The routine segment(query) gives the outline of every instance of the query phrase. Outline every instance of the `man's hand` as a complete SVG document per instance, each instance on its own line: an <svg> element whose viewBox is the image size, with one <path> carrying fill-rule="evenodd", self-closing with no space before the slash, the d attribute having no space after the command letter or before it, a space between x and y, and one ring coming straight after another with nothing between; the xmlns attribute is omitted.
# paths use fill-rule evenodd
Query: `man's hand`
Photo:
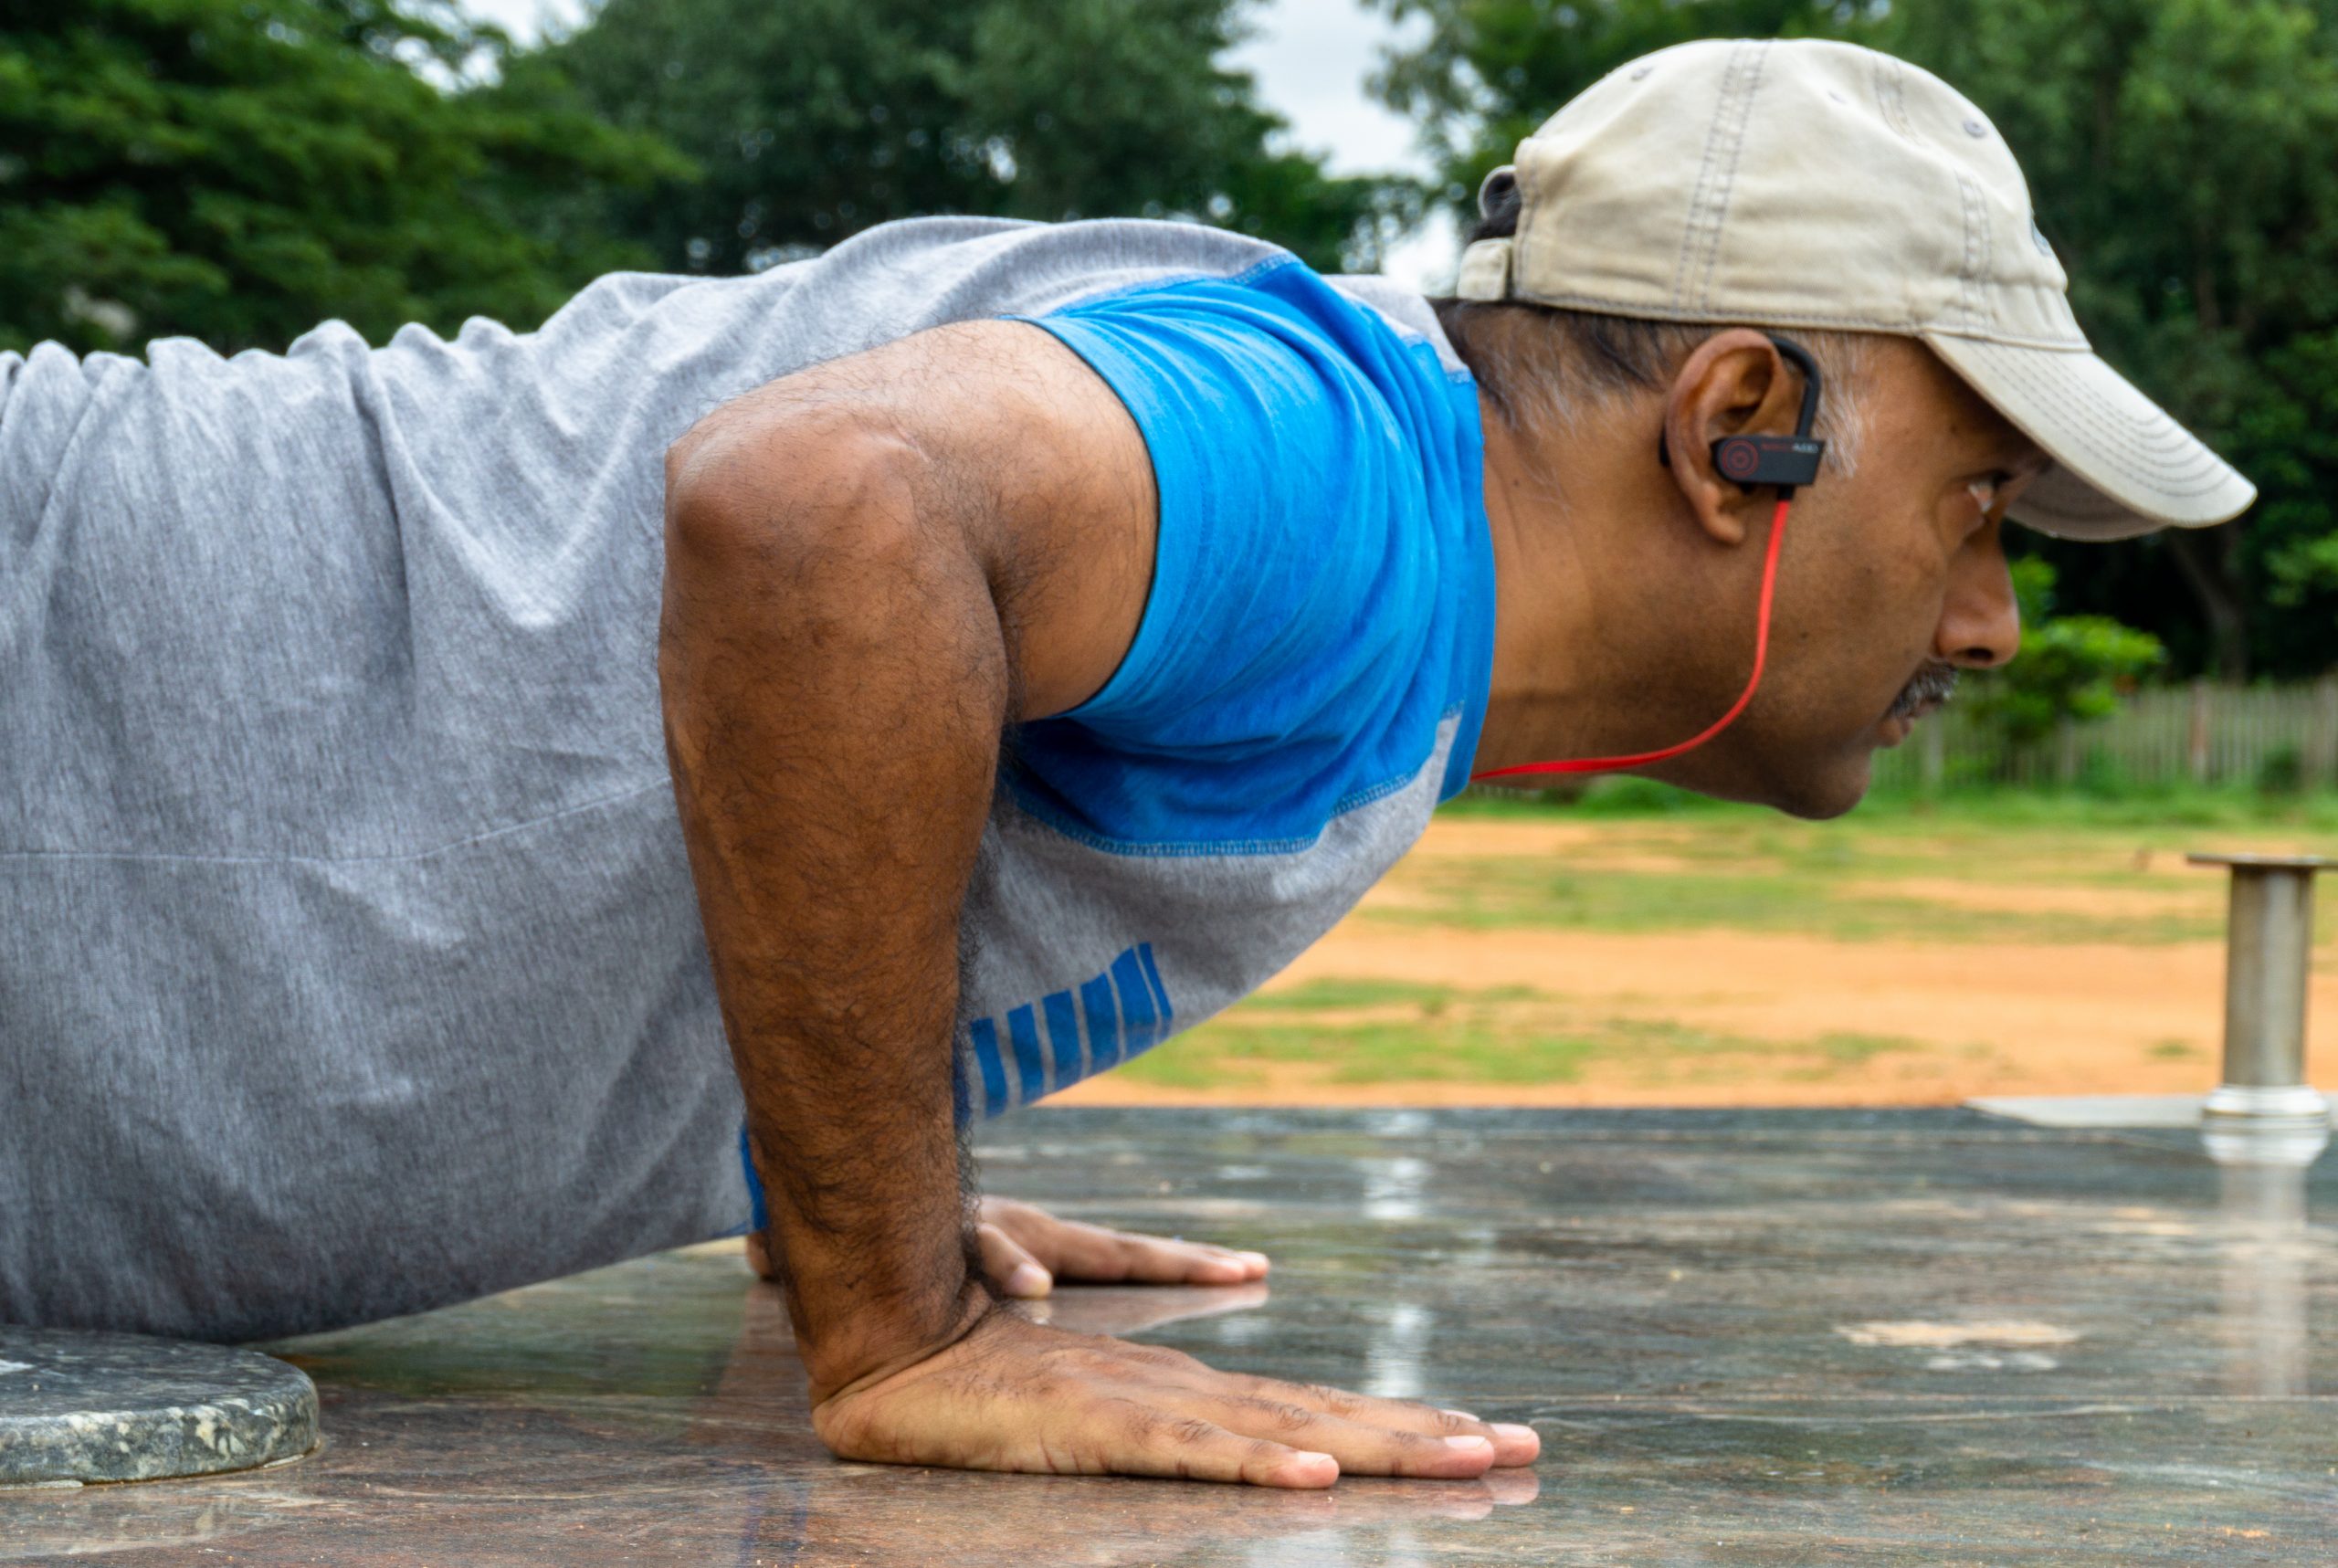
<svg viewBox="0 0 2338 1568"><path fill-rule="evenodd" d="M1023 1472L1157 1476L1305 1489L1330 1486L1342 1474L1470 1479L1494 1467L1529 1464L1539 1451L1539 1439L1525 1426L1487 1424L1459 1413L1211 1369L1188 1354L1034 1324L1004 1307L984 1315L966 1334L911 1365L840 1389L816 1404L812 1417L818 1436L837 1456L853 1459Z"/></svg>
<svg viewBox="0 0 2338 1568"><path fill-rule="evenodd" d="M1056 1279L1094 1283L1236 1285L1264 1277L1270 1265L1265 1254L1133 1233L1059 1219L1031 1205L987 1195L979 1201L977 1236L985 1275L1004 1295L1027 1299L1046 1296Z"/></svg>
<svg viewBox="0 0 2338 1568"><path fill-rule="evenodd" d="M1024 1299L1046 1297L1057 1280L1090 1283L1134 1283L1175 1285L1237 1285L1266 1276L1270 1263L1264 1254L1112 1229L1058 1218L1029 1204L987 1195L979 1201L976 1237L985 1278L1003 1295ZM753 1270L764 1279L778 1279L779 1270L764 1236L755 1232L747 1237L747 1258Z"/></svg>

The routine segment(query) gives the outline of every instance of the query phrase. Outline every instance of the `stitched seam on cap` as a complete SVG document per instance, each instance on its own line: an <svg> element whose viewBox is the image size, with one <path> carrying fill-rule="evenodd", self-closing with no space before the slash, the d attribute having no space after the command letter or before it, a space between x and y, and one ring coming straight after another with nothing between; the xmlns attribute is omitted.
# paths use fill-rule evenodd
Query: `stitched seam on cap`
<svg viewBox="0 0 2338 1568"><path fill-rule="evenodd" d="M1769 313L1743 310L1719 313L1679 305L1661 305L1585 292L1520 290L1518 297L1546 305L1585 310L1635 319L1667 321L1719 326L1736 324L1871 331L1921 339L1934 333L1987 346L2076 354L2091 354L2091 346L2083 340L2027 338L1999 331L1982 333L1959 331L1936 320L1919 320L1912 317L1881 318L1800 310ZM1516 250L1512 250L1513 287L1519 275Z"/></svg>
<svg viewBox="0 0 2338 1568"><path fill-rule="evenodd" d="M2163 411L2155 411L2145 420L2134 420L2109 405L2087 399L2083 390L2055 384L2017 358L2007 358L1992 363L2026 389L2053 400L2058 407L2069 407L2131 455L2148 459L2164 453L2204 454L2208 450L2199 440ZM2167 437L2165 440L2153 441L2154 436Z"/></svg>
<svg viewBox="0 0 2338 1568"><path fill-rule="evenodd" d="M2162 411L2154 410L2147 423L2130 420L2112 406L2087 398L2081 391L2050 382L2019 357L1988 357L1989 367L2071 420L2101 445L2094 453L2110 460L2145 466L2170 483L2206 474L2210 483L2192 489L2169 489L2172 495L2203 494L2223 484L2227 465L2196 437ZM2163 458L2180 454L2187 460L2178 466L2164 462Z"/></svg>
<svg viewBox="0 0 2338 1568"><path fill-rule="evenodd" d="M2083 338L2057 338L2037 337L1995 329L1985 331L1968 330L1950 320L1951 311L1945 310L1931 321L1916 322L1914 330L1921 334L1935 334L1987 346L2092 356L2095 352L2090 341Z"/></svg>
<svg viewBox="0 0 2338 1568"><path fill-rule="evenodd" d="M1964 230L1960 273L1960 306L1967 324L1976 330L1994 325L1994 313L1985 310L1982 303L1987 247L1985 215L1977 184L1961 169L1956 173Z"/></svg>
<svg viewBox="0 0 2338 1568"><path fill-rule="evenodd" d="M2213 452L2172 420L2161 420L2161 427L2179 438L2164 446L2143 445L2110 421L2104 409L2069 395L2068 390L2033 380L2021 369L2008 369L2007 374L2033 395L2056 396L2055 408L2102 446L2092 448L2092 454L2112 462L2148 470L2143 477L2164 494L2178 497L2206 494L2224 486L2227 466ZM2191 460L2178 468L2161 461L2162 456L2184 452ZM2205 475L2206 483L2187 483Z"/></svg>
<svg viewBox="0 0 2338 1568"><path fill-rule="evenodd" d="M1984 317L1993 330L1998 318L1996 303L1996 294L1989 286L1995 267L1994 226L1990 220L1986 195L1977 181L1973 181L1973 196L1978 226L1980 257L1975 280L1976 293Z"/></svg>
<svg viewBox="0 0 2338 1568"><path fill-rule="evenodd" d="M1685 309L1688 280L1699 230L1707 202L1707 193L1729 103L1729 96L1737 61L1747 46L1742 42L1734 46L1725 68L1720 96L1708 132L1683 230L1670 297L1675 309Z"/></svg>
<svg viewBox="0 0 2338 1568"><path fill-rule="evenodd" d="M1906 116L1904 101L1905 71L1901 62L1891 57L1878 55L1875 90L1878 107L1889 128L1910 142L1922 145Z"/></svg>
<svg viewBox="0 0 2338 1568"><path fill-rule="evenodd" d="M1725 221L1735 174L1740 164L1743 148L1770 45L1766 41L1751 44L1750 72L1739 100L1734 129L1732 136L1727 171L1722 177L1711 220L1699 288L1699 305L1709 308L1719 251L1725 231Z"/></svg>

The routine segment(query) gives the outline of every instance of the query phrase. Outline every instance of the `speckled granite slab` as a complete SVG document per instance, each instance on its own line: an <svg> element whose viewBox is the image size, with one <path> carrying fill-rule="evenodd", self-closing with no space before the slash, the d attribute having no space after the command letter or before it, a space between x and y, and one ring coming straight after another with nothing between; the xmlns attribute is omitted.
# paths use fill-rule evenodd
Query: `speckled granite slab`
<svg viewBox="0 0 2338 1568"><path fill-rule="evenodd" d="M1116 1478L1001 1476L838 1462L816 1440L780 1293L751 1277L735 1244L664 1255L471 1304L272 1347L316 1378L332 1440L297 1466L129 1487L0 1490L0 1565L100 1562L108 1568L2319 1568L2338 1563L2338 1160L2243 1177L2207 1164L2196 1130L2041 1129L1965 1111L1282 1111L1037 1110L985 1127L985 1184L1084 1217L1262 1248L1275 1258L1269 1280L1227 1289L1068 1288L1033 1310L1067 1329L1139 1336L1227 1367L1431 1400L1540 1430L1541 1463L1467 1483L1343 1479L1327 1492L1294 1493Z"/></svg>
<svg viewBox="0 0 2338 1568"><path fill-rule="evenodd" d="M137 1336L33 1329L0 1324L0 1484L148 1480L244 1469L305 1453L318 1443L318 1402L311 1379L295 1367L254 1351Z"/></svg>

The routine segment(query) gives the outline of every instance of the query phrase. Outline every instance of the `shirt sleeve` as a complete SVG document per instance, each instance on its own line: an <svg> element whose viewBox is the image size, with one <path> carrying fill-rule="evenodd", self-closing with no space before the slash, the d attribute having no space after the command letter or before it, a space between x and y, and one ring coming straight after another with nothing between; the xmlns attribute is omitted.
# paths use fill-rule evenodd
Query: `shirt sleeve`
<svg viewBox="0 0 2338 1568"><path fill-rule="evenodd" d="M1159 497L1159 532L1151 593L1132 647L1097 695L1063 717L1027 727L1019 748L1028 794L1102 837L1136 844L1308 840L1343 805L1416 773L1430 753L1450 692L1439 637L1449 643L1456 551L1468 549L1452 485L1437 482L1455 447L1448 379L1426 344L1403 344L1387 327L1292 262L1279 281L1190 280L1110 295L1032 320L1079 354L1126 405L1149 449Z"/></svg>

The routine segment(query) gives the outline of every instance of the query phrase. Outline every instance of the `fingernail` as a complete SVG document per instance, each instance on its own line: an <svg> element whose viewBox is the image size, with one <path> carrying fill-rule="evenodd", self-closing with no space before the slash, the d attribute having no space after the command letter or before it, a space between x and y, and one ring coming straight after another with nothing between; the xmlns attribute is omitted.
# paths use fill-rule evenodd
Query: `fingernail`
<svg viewBox="0 0 2338 1568"><path fill-rule="evenodd" d="M1010 1272L1004 1287L1007 1295L1025 1298L1045 1296L1051 1286L1051 1279L1045 1270L1031 1263L1019 1264Z"/></svg>
<svg viewBox="0 0 2338 1568"><path fill-rule="evenodd" d="M1479 1422L1481 1418L1470 1413L1455 1409L1444 1409L1440 1413L1461 1419Z"/></svg>
<svg viewBox="0 0 2338 1568"><path fill-rule="evenodd" d="M1539 1442L1539 1436L1530 1426L1497 1423L1492 1425L1491 1430L1500 1437L1513 1440L1533 1440Z"/></svg>
<svg viewBox="0 0 2338 1568"><path fill-rule="evenodd" d="M1253 1251L1243 1251L1236 1254L1243 1262L1263 1267L1269 1265L1269 1260L1267 1255Z"/></svg>
<svg viewBox="0 0 2338 1568"><path fill-rule="evenodd" d="M1487 1438L1477 1436L1448 1436L1443 1439L1448 1447L1469 1449L1490 1449L1491 1444Z"/></svg>

